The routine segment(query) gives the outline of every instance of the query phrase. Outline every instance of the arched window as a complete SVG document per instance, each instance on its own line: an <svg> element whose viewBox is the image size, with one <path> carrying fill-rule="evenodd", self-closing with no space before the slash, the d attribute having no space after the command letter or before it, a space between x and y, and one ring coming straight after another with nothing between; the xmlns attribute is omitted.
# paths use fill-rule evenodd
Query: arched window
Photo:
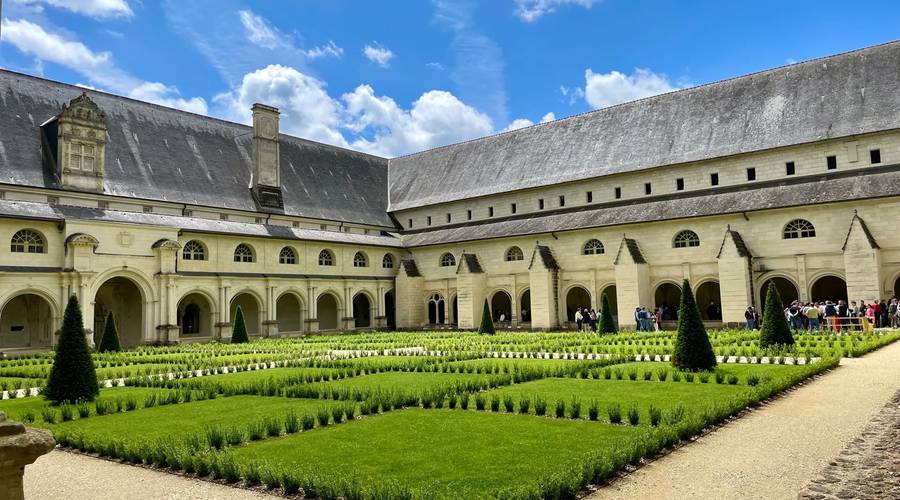
<svg viewBox="0 0 900 500"><path fill-rule="evenodd" d="M184 245L182 254L183 260L193 260L202 261L206 260L206 250L202 243L196 240L190 240Z"/></svg>
<svg viewBox="0 0 900 500"><path fill-rule="evenodd" d="M673 247L677 248L698 247L700 244L700 240L698 235L694 232L690 230L683 230L676 235L673 241Z"/></svg>
<svg viewBox="0 0 900 500"><path fill-rule="evenodd" d="M356 252L354 256L353 263L354 267L360 268L363 267L368 267L368 260L366 256L363 252Z"/></svg>
<svg viewBox="0 0 900 500"><path fill-rule="evenodd" d="M513 246L506 251L505 256L505 261L523 261L524 257L522 250L517 246Z"/></svg>
<svg viewBox="0 0 900 500"><path fill-rule="evenodd" d="M286 246L281 249L279 256L279 264L296 264L297 260L296 253L293 248Z"/></svg>
<svg viewBox="0 0 900 500"><path fill-rule="evenodd" d="M440 267L450 267L456 265L455 258L451 253L446 253L441 256L440 263Z"/></svg>
<svg viewBox="0 0 900 500"><path fill-rule="evenodd" d="M320 266L334 266L334 254L330 250L324 249L320 253L318 257L318 262Z"/></svg>
<svg viewBox="0 0 900 500"><path fill-rule="evenodd" d="M46 246L43 236L39 233L33 230L28 229L24 229L15 233L11 240L11 252L22 253L45 253Z"/></svg>
<svg viewBox="0 0 900 500"><path fill-rule="evenodd" d="M234 254L234 261L237 262L250 263L254 261L254 257L252 249L247 245L242 243L238 245L235 249Z"/></svg>
<svg viewBox="0 0 900 500"><path fill-rule="evenodd" d="M783 231L783 238L785 239L808 238L816 236L815 229L812 223L803 219L796 219L789 222L785 227Z"/></svg>
<svg viewBox="0 0 900 500"><path fill-rule="evenodd" d="M604 254L605 250L602 242L596 239L589 239L584 245L582 249L582 255L597 255Z"/></svg>
<svg viewBox="0 0 900 500"><path fill-rule="evenodd" d="M392 255L390 254L385 254L382 261L382 267L386 269L390 269L394 268L394 259Z"/></svg>

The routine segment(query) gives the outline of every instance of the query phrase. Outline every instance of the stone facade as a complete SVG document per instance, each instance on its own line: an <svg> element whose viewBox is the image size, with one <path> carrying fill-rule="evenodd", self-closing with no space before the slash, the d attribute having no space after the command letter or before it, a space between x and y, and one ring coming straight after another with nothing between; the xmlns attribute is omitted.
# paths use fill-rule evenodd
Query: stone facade
<svg viewBox="0 0 900 500"><path fill-rule="evenodd" d="M0 292L0 351L50 349L68 295L79 297L90 340L109 311L114 312L125 345L229 339L236 307L242 307L251 336L267 337L370 328L477 328L486 300L499 327L543 330L569 327L575 307L598 308L606 294L622 329L633 328L634 307L677 306L682 280L688 279L705 316L709 302L721 308L721 317L705 317L711 326L742 324L746 307L761 304L764 290L774 283L786 298L880 300L900 292L900 239L895 216L900 210L900 106L894 105L898 82L866 80L900 59L900 42L714 84L396 159L378 158L280 134L277 108L254 104L252 128L0 70ZM634 133L621 119L644 120L664 108L674 114L646 123L652 137ZM815 86L789 100L778 85L799 79ZM712 127L706 136L675 125L681 114L699 127ZM810 99L828 102L831 115L801 104ZM864 101L845 89L862 85ZM553 139L544 149L528 137ZM596 142L614 132L621 140ZM596 165L599 157L616 163Z"/></svg>

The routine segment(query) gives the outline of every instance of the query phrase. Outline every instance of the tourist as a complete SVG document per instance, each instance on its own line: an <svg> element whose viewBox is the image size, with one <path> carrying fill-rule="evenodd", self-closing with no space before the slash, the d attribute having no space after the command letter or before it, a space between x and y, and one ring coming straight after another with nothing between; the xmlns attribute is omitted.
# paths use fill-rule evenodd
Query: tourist
<svg viewBox="0 0 900 500"><path fill-rule="evenodd" d="M660 331L661 329L662 316L663 312L661 307L657 307L654 312L654 331Z"/></svg>
<svg viewBox="0 0 900 500"><path fill-rule="evenodd" d="M879 321L882 328L886 328L890 325L889 318L889 308L887 304L883 298L879 304L878 309L879 317Z"/></svg>
<svg viewBox="0 0 900 500"><path fill-rule="evenodd" d="M819 310L816 304L807 304L804 310L804 315L807 319L809 331L820 331Z"/></svg>
<svg viewBox="0 0 900 500"><path fill-rule="evenodd" d="M836 325L837 309L833 303L830 300L826 300L824 308L824 312L823 317L825 318L826 324L827 329L832 330L834 329Z"/></svg>
<svg viewBox="0 0 900 500"><path fill-rule="evenodd" d="M597 315L596 310L592 308L589 315L590 329L591 332L596 332L597 328Z"/></svg>
<svg viewBox="0 0 900 500"><path fill-rule="evenodd" d="M791 329L794 330L801 330L803 327L802 320L800 316L800 310L797 300L791 303L788 309L787 314Z"/></svg>
<svg viewBox="0 0 900 500"><path fill-rule="evenodd" d="M751 304L746 310L744 314L746 322L746 328L749 330L755 330L757 327L757 320L756 322L757 316L754 308Z"/></svg>
<svg viewBox="0 0 900 500"><path fill-rule="evenodd" d="M642 331L641 318L640 320L641 314L641 307L636 307L634 314L634 318L636 322L636 330L638 331Z"/></svg>
<svg viewBox="0 0 900 500"><path fill-rule="evenodd" d="M900 307L898 307L898 300L895 296L894 298L892 298L889 306L888 311L890 322L890 328L897 328L898 324L898 321L900 321L900 316L898 316L898 312L900 312Z"/></svg>

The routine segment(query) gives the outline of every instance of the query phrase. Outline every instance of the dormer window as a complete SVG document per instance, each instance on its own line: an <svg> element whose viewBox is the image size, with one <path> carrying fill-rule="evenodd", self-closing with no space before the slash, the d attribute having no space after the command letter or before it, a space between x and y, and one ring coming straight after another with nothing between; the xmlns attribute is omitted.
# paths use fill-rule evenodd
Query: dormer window
<svg viewBox="0 0 900 500"><path fill-rule="evenodd" d="M93 172L95 163L96 153L96 148L92 145L77 142L69 145L69 168L75 170L80 170L86 172Z"/></svg>
<svg viewBox="0 0 900 500"><path fill-rule="evenodd" d="M107 139L107 128L103 111L84 93L64 106L59 115L44 123L41 127L46 151L45 158L55 163L55 169L59 179L63 186L82 190L103 191L103 183L105 146Z"/></svg>

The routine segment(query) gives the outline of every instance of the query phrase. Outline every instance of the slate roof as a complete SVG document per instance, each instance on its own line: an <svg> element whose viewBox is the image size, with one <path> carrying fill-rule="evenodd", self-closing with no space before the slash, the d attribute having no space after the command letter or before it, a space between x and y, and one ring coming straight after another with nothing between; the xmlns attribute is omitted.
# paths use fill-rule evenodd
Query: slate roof
<svg viewBox="0 0 900 500"><path fill-rule="evenodd" d="M619 256L621 256L621 250L624 246L630 256L633 263L636 264L646 264L647 262L641 251L639 246L636 240L631 238L626 237L621 241ZM619 262L617 255L616 264Z"/></svg>
<svg viewBox="0 0 900 500"><path fill-rule="evenodd" d="M737 252L740 257L751 258L752 255L743 238L739 232L731 230L730 225L725 234L717 256L717 258L721 258L728 237L731 236Z"/></svg>
<svg viewBox="0 0 900 500"><path fill-rule="evenodd" d="M104 193L113 195L241 210L257 210L249 188L252 171L252 127L237 124L126 98L7 71L0 69L0 183L47 188L59 188L55 176L42 163L39 125L60 112L63 105L84 92L106 113L108 127ZM285 213L289 215L391 227L395 227L387 213L387 160L282 134L280 138L281 162Z"/></svg>
<svg viewBox="0 0 900 500"><path fill-rule="evenodd" d="M555 214L525 215L521 217L483 223L467 224L424 232L401 235L404 247L424 246L513 236L530 235L617 225L745 212L894 196L900 196L900 166L892 165L884 168L843 172L839 174L738 186L730 190L706 190L695 192L681 192L677 198L662 197L617 204L613 203L601 204Z"/></svg>
<svg viewBox="0 0 900 500"><path fill-rule="evenodd" d="M20 201L0 200L0 217L56 221L75 220L83 220L114 223L136 224L166 227L189 232L237 235L295 240L303 240L391 247L401 247L400 239L390 236L360 234L304 229L281 226L166 215L147 213L128 212L112 210Z"/></svg>
<svg viewBox="0 0 900 500"><path fill-rule="evenodd" d="M582 179L720 157L859 134L900 128L900 93L897 80L900 73L900 41L756 73L750 75L631 102L551 122L390 160L389 193L391 211Z"/></svg>
<svg viewBox="0 0 900 500"><path fill-rule="evenodd" d="M866 237L867 241L872 249L880 249L879 245L872 234L864 220L855 213L842 247L842 250L846 250L846 248L853 230L853 222L858 221L865 237Z"/></svg>
<svg viewBox="0 0 900 500"><path fill-rule="evenodd" d="M544 268L551 270L559 270L559 265L552 253L552 251L548 246L537 244L534 251L529 268L530 270L534 265L536 256L540 258Z"/></svg>
<svg viewBox="0 0 900 500"><path fill-rule="evenodd" d="M405 272L408 277L421 277L422 275L419 270L415 261L411 259L404 259L400 261Z"/></svg>
<svg viewBox="0 0 900 500"><path fill-rule="evenodd" d="M463 267L470 273L480 274L484 272L482 267L476 254L466 253L461 254L459 263L457 267L457 275Z"/></svg>

